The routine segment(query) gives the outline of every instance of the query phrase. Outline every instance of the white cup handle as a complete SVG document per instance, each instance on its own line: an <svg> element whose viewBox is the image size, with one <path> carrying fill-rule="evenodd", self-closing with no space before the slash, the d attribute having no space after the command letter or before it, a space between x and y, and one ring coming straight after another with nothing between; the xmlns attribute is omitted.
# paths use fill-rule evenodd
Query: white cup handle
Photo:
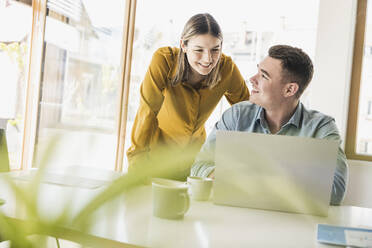
<svg viewBox="0 0 372 248"><path fill-rule="evenodd" d="M186 193L182 193L180 194L185 200L185 202L183 211L180 213L178 214L184 214L188 211L190 204L190 199L188 194Z"/></svg>
<svg viewBox="0 0 372 248"><path fill-rule="evenodd" d="M188 186L188 190L187 191L189 195L192 195L191 184L192 186L191 182L185 182L185 186L186 184Z"/></svg>

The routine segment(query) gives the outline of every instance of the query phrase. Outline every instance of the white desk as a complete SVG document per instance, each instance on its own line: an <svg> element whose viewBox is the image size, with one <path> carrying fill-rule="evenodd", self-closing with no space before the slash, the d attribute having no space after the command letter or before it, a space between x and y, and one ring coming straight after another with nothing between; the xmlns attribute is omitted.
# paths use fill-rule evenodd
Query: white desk
<svg viewBox="0 0 372 248"><path fill-rule="evenodd" d="M152 216L152 203L151 186L141 186L131 191L126 193L111 204L107 204L97 211L93 228L89 232L90 238L99 237L104 239L96 239L88 243L93 244L97 247L131 247L124 244L131 244L149 247L328 247L316 242L316 223L326 223L350 226L372 226L372 209L345 206L337 207L331 207L328 218L319 217L307 215L293 214L244 208L239 208L215 205L211 202L203 202L191 201L191 205L183 220L171 220L161 219ZM38 203L39 214L44 218L55 218L67 204L71 209L71 217L75 214L102 189L83 189L45 184L41 185ZM5 190L5 186L1 182L0 198L6 199L6 204L0 208L6 215L15 219L24 219L26 215L19 204L19 200L15 199L9 191ZM61 237L68 239L69 235L62 233ZM103 246L106 242L109 246Z"/></svg>

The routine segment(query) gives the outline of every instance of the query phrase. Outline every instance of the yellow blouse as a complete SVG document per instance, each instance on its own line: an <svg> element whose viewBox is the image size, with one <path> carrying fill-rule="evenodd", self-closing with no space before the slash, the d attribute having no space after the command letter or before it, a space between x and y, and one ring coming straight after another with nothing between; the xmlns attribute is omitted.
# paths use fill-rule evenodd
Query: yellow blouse
<svg viewBox="0 0 372 248"><path fill-rule="evenodd" d="M221 57L220 69L221 81L212 89L207 88L195 89L185 81L175 86L170 85L171 78L175 75L177 66L177 60L179 52L179 48L164 47L159 49L155 52L140 89L140 105L132 128L131 145L127 152L130 167L134 164L140 154L146 154L158 145L163 144L182 148L191 145L198 147L199 149L204 142L206 136L204 124L224 94L231 105L249 98L249 92L244 80L237 67L229 56L222 54Z"/></svg>

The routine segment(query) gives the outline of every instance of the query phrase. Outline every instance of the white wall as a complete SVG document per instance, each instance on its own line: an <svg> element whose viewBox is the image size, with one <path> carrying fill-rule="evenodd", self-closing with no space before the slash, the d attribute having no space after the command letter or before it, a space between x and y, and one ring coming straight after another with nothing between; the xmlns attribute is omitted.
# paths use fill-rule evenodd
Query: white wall
<svg viewBox="0 0 372 248"><path fill-rule="evenodd" d="M320 1L318 23L318 28L314 64L315 69L314 78L310 85L310 107L318 110L334 117L339 128L342 139L345 140L347 123L348 105L350 88L353 51L357 0L327 0L325 1ZM352 205L372 208L372 162L349 160L349 179L348 190L344 201L344 205Z"/></svg>
<svg viewBox="0 0 372 248"><path fill-rule="evenodd" d="M357 0L327 0L325 1L319 1L319 6L318 29L314 62L314 77L310 85L310 107L334 117L341 134L342 139L345 140L347 122L347 116L351 73L356 11Z"/></svg>
<svg viewBox="0 0 372 248"><path fill-rule="evenodd" d="M372 208L372 162L361 161L349 160L349 179L347 191L343 204L346 205L350 205L364 207Z"/></svg>

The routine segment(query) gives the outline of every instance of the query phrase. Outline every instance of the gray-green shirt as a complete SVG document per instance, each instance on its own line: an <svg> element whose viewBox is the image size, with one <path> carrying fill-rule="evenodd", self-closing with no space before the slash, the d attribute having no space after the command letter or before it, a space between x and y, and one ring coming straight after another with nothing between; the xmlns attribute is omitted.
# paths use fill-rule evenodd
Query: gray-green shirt
<svg viewBox="0 0 372 248"><path fill-rule="evenodd" d="M222 118L216 123L214 128L208 137L196 159L191 169L191 176L199 176L206 177L215 169L214 160L214 154L217 130L226 130L245 131L249 132L271 134L269 127L265 118L265 110L261 107L248 101L244 101L236 104L224 112ZM283 135L309 137L315 138L337 140L341 144L341 139L337 127L333 118L313 110L307 110L302 103L299 103L294 114L286 124L282 126L277 135ZM346 190L346 186L348 171L348 166L346 161L346 157L342 149L339 146L337 164L332 188L331 201L331 205L338 205L342 202Z"/></svg>

